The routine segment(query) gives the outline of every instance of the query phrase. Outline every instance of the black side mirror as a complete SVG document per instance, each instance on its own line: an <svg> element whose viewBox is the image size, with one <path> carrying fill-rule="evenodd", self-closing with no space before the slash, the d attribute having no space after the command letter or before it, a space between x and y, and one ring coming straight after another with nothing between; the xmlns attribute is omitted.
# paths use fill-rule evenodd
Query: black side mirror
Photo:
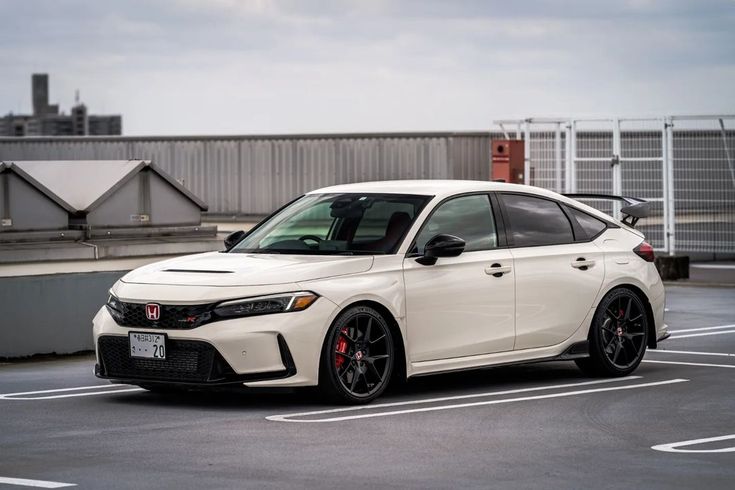
<svg viewBox="0 0 735 490"><path fill-rule="evenodd" d="M238 230L227 235L224 241L226 251L229 251L231 249L245 237L246 232L242 230Z"/></svg>
<svg viewBox="0 0 735 490"><path fill-rule="evenodd" d="M434 265L439 257L454 257L458 256L464 251L466 244L464 240L456 236L445 234L438 234L430 239L424 247L424 256L418 258L417 262L423 265Z"/></svg>

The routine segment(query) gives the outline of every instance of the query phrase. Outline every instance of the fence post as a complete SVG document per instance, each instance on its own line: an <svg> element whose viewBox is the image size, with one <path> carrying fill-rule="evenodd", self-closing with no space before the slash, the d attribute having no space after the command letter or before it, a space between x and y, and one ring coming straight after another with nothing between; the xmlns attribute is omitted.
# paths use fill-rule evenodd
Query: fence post
<svg viewBox="0 0 735 490"><path fill-rule="evenodd" d="M563 192L562 187L562 183L561 176L562 172L561 153L561 123L557 122L555 132L555 141L554 145L555 151L555 190L560 193Z"/></svg>
<svg viewBox="0 0 735 490"><path fill-rule="evenodd" d="M724 149L733 185L735 188L735 170L733 167L733 163L731 155L729 150L729 146L727 140L727 134L723 118L719 118L719 123L721 130L721 135Z"/></svg>
<svg viewBox="0 0 735 490"><path fill-rule="evenodd" d="M675 192L674 183L674 140L673 121L670 117L665 119L666 139L667 148L666 155L665 172L666 180L666 200L665 205L668 224L668 252L670 256L675 255L675 205L674 196Z"/></svg>
<svg viewBox="0 0 735 490"><path fill-rule="evenodd" d="M573 192L572 187L572 122L568 120L565 130L565 169L564 190L567 194Z"/></svg>
<svg viewBox="0 0 735 490"><path fill-rule="evenodd" d="M525 122L524 143L524 185L530 185L531 182L530 177L530 164L531 140L530 121L526 120Z"/></svg>
<svg viewBox="0 0 735 490"><path fill-rule="evenodd" d="M577 125L576 120L571 120L571 165L570 170L571 192L576 194L577 190L577 174L576 170L577 148Z"/></svg>
<svg viewBox="0 0 735 490"><path fill-rule="evenodd" d="M612 156L611 160L612 174L612 194L618 196L622 195L622 175L620 159L622 146L621 139L620 121L618 118L614 118L612 122ZM621 204L616 201L613 205L613 216L617 219L621 219Z"/></svg>
<svg viewBox="0 0 735 490"><path fill-rule="evenodd" d="M669 191L668 172L669 161L668 160L668 150L667 122L666 118L662 118L661 123L661 168L662 190L662 202L663 222L662 226L663 230L663 248L664 252L669 253L669 214L668 195Z"/></svg>

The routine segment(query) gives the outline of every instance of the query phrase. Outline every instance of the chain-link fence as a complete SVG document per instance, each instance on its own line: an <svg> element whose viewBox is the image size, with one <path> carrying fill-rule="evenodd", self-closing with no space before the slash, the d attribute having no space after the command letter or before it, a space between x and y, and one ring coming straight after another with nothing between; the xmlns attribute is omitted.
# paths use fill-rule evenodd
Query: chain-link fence
<svg viewBox="0 0 735 490"><path fill-rule="evenodd" d="M517 121L497 121L496 126L506 136L526 139L526 183L562 192L623 195L642 198L651 202L651 216L638 225L656 249L673 254L679 252L735 253L735 115L719 116L671 116L659 118L545 119L529 119ZM588 203L608 213L619 214L619 208L609 201L589 200Z"/></svg>

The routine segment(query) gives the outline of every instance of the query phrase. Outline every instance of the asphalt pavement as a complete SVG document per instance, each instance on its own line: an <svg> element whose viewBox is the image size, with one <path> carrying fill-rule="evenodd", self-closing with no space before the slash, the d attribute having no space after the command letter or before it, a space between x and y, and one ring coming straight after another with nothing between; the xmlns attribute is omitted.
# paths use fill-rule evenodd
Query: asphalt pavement
<svg viewBox="0 0 735 490"><path fill-rule="evenodd" d="M554 362L424 377L391 392L364 409L326 405L313 390L179 395L152 394L132 386L107 384L92 375L93 359L87 356L0 365L0 486L75 484L89 489L148 488L334 488L357 487L410 488L734 488L735 471L735 288L668 286L667 319L673 337L648 354L634 376L622 379L585 378L572 363Z"/></svg>

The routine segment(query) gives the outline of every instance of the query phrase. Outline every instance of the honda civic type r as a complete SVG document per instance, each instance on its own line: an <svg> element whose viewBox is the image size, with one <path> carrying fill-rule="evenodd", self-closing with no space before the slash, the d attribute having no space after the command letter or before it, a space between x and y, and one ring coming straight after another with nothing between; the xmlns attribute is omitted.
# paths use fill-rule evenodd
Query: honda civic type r
<svg viewBox="0 0 735 490"><path fill-rule="evenodd" d="M541 360L573 360L586 374L623 377L637 368L646 350L668 336L664 318L664 287L653 262L653 249L633 227L646 203L629 200L621 222L574 199L535 187L493 182L457 181L392 181L333 186L308 193L280 209L247 233L237 232L227 237L225 251L192 255L146 265L123 276L110 290L109 300L94 318L97 377L135 384L154 391L235 384L251 387L288 387L315 386L337 401L362 404L380 396L390 381L434 373Z"/></svg>

